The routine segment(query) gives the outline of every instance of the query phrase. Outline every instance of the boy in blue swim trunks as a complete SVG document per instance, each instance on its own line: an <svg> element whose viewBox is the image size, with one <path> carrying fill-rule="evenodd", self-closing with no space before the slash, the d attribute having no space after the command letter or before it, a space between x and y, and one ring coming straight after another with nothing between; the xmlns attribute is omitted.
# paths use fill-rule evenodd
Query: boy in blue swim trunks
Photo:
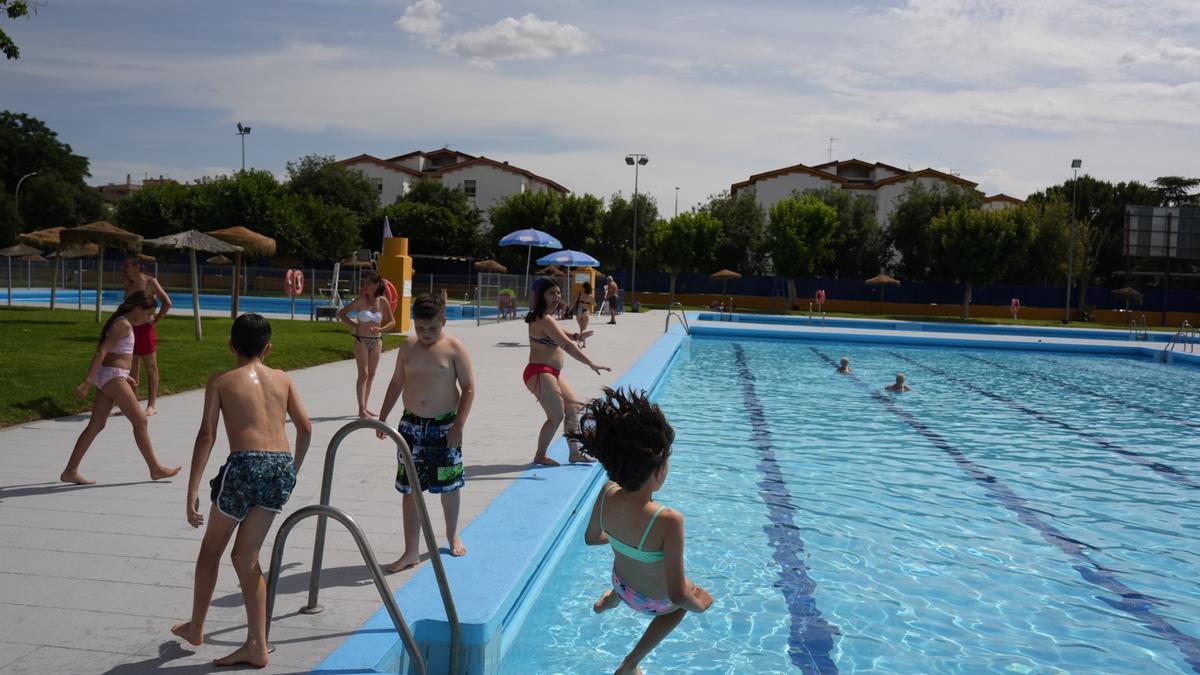
<svg viewBox="0 0 1200 675"><path fill-rule="evenodd" d="M260 550L274 518L288 500L311 439L311 424L290 377L285 372L264 366L263 360L271 351L271 328L266 319L257 314L243 314L234 321L229 348L237 357L237 367L211 377L206 388L202 420L194 448L189 481L186 508L188 522L197 529L205 522L200 510L199 486L216 437L219 418L224 414L231 455L211 482L213 503L196 565L192 620L173 626L171 632L195 646L203 643L204 623L218 577L220 560L231 537L237 532L231 557L246 604L248 637L241 647L226 657L213 661L217 665L249 664L259 668L267 665L266 622L266 587L259 561ZM296 428L296 453L290 454L285 422L289 416Z"/></svg>
<svg viewBox="0 0 1200 675"><path fill-rule="evenodd" d="M441 497L450 552L455 556L466 555L466 548L458 534L459 491L465 483L461 451L463 430L474 399L473 373L468 352L460 341L444 332L445 316L443 301L426 293L415 297L412 307L415 339L406 339L398 348L395 370L380 411L379 420L384 421L403 393L404 413L396 428L412 450L421 488ZM400 558L387 567L390 572L397 572L417 565L420 560L420 525L409 478L403 461L399 459L395 486L404 496L402 505L405 548Z"/></svg>

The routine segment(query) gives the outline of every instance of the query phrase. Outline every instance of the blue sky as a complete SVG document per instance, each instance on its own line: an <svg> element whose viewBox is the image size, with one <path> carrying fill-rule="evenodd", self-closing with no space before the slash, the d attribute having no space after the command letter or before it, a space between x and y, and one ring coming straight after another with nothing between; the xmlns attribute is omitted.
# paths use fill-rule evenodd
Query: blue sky
<svg viewBox="0 0 1200 675"><path fill-rule="evenodd" d="M1083 158L1085 171L1107 180L1151 180L1158 175L1200 175L1200 4L1195 0L901 0L849 3L808 0L744 3L550 0L510 1L256 0L249 2L174 0L45 0L34 17L3 24L22 49L22 59L0 63L0 106L41 117L92 164L95 183L162 175L182 180L228 172L240 166L239 119L254 130L246 139L246 164L283 175L286 162L313 152L346 158L364 152L383 157L444 146L512 162L582 193L631 193L634 181L623 154L642 151L652 159L640 172L640 188L656 197L662 213L672 212L676 185L683 209L753 174L797 163L814 165L832 156L951 171L979 183L982 190L1019 196L1069 177L1071 158Z"/></svg>

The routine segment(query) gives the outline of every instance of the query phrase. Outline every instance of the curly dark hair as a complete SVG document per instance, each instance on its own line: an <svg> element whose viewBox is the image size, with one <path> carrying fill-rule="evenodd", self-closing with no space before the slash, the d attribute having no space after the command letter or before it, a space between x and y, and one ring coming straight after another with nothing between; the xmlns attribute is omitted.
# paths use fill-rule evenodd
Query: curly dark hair
<svg viewBox="0 0 1200 675"><path fill-rule="evenodd" d="M675 433L658 405L650 401L645 391L615 390L605 386L603 396L585 404L582 411L580 430L566 433L568 438L580 442L585 451L597 459L606 470L610 479L626 490L637 490L643 487L652 474L668 460Z"/></svg>

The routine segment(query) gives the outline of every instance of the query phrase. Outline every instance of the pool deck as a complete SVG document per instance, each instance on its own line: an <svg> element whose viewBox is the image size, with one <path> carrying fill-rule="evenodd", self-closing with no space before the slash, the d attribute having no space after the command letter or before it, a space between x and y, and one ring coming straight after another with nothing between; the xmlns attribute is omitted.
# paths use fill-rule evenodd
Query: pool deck
<svg viewBox="0 0 1200 675"><path fill-rule="evenodd" d="M100 482L94 486L70 486L55 481L87 416L71 416L0 429L0 661L0 673L200 673L215 670L208 661L234 650L244 638L245 617L235 574L225 558L206 627L206 646L182 645L167 629L190 614L193 568L202 533L189 527L184 517L186 475L201 409L201 390L162 398L150 430L162 462L185 467L179 478L159 483L149 482L125 421L114 417L83 460L82 473ZM460 528L467 526L528 466L542 413L519 380L528 349L523 322L515 321L478 325L471 320L450 323L448 329L471 349L479 391L464 442L468 484L463 493ZM309 616L296 612L306 599L315 520L301 522L289 537L272 631L275 652L266 673L306 672L320 663L382 606L351 537L335 524L329 528L322 581L323 613ZM365 531L379 560L386 565L401 553L400 500L392 485L395 468L394 446L363 430L349 437L340 450L331 503L351 513ZM335 431L352 419L354 368L345 361L292 372L314 423L313 445L285 514L318 501L324 450ZM637 315L624 314L614 327L597 320L588 354L614 371L597 377L579 363L569 362L564 372L582 398L617 380L662 335L663 311ZM378 406L396 359L393 351L382 358L371 399ZM204 474L213 476L228 449L222 433ZM436 499L429 499L430 513L442 543L443 515ZM415 573L409 571L387 577L394 591ZM262 564L268 564L273 533L264 546Z"/></svg>

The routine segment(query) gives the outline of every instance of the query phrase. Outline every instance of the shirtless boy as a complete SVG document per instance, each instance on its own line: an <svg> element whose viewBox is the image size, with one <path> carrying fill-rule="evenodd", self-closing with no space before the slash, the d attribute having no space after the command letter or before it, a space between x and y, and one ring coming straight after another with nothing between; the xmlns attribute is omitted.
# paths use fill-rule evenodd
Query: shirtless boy
<svg viewBox="0 0 1200 675"><path fill-rule="evenodd" d="M134 382L139 380L139 363L145 363L148 380L148 397L146 409L146 416L156 415L156 406L160 377L156 356L157 342L156 324L165 316L172 306L170 297L155 278L144 273L141 259L136 256L130 256L123 262L124 290L126 299L135 291L142 291L156 298L159 304L159 311L149 322L134 326L134 355L130 375ZM135 394L137 388L134 384Z"/></svg>
<svg viewBox="0 0 1200 675"><path fill-rule="evenodd" d="M849 361L848 357L841 357L839 364L836 370L837 373L844 374L849 374L853 372L849 365Z"/></svg>
<svg viewBox="0 0 1200 675"><path fill-rule="evenodd" d="M404 413L396 429L411 448L422 490L441 495L447 538L451 554L458 557L468 552L457 532L461 487L465 485L461 449L463 432L474 398L473 373L469 356L463 344L457 339L444 333L445 317L443 301L427 294L415 297L413 308L415 338L403 341L397 350L397 363L378 418L384 422L399 397L403 394ZM391 572L397 572L417 565L420 561L420 527L415 503L404 462L400 459L395 486L404 495L402 505L405 548L401 556L387 568Z"/></svg>
<svg viewBox="0 0 1200 675"><path fill-rule="evenodd" d="M260 549L274 518L288 500L311 439L311 423L288 374L264 365L263 360L271 351L269 323L260 314L242 314L233 323L229 348L237 357L237 367L210 377L206 389L201 424L194 447L186 505L187 521L196 529L204 523L199 501L200 483L217 434L218 420L223 413L231 455L211 482L213 502L197 562L191 620L171 627L171 632L195 646L203 643L205 621L218 576L220 560L231 537L236 533L231 558L242 592L247 614L247 639L240 648L213 663L221 666L245 663L261 668L269 663L266 639L266 587L259 561ZM285 423L289 416L296 429L295 457L290 453Z"/></svg>

